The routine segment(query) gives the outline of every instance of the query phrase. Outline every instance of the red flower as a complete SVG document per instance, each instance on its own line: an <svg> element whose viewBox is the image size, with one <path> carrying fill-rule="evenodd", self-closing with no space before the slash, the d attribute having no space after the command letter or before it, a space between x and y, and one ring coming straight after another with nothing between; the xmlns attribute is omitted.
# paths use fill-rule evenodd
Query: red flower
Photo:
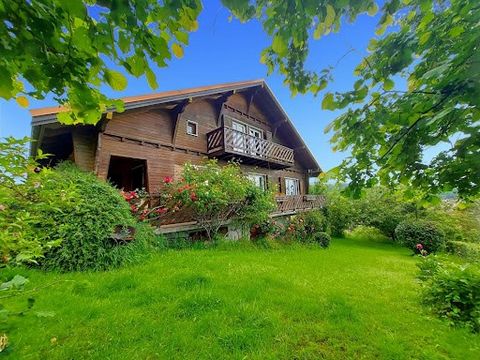
<svg viewBox="0 0 480 360"><path fill-rule="evenodd" d="M131 206L130 207L132 212L137 212L137 210L138 210L136 205L135 204L131 204Z"/></svg>
<svg viewBox="0 0 480 360"><path fill-rule="evenodd" d="M167 177L164 177L163 182L166 184L172 183L173 181L173 177L169 176L165 176Z"/></svg>
<svg viewBox="0 0 480 360"><path fill-rule="evenodd" d="M196 201L198 199L195 193L196 192L191 192L190 197L191 201Z"/></svg>
<svg viewBox="0 0 480 360"><path fill-rule="evenodd" d="M423 249L423 245L419 243L419 244L416 245L416 249L418 250L422 250Z"/></svg>
<svg viewBox="0 0 480 360"><path fill-rule="evenodd" d="M163 207L161 208L159 208L154 211L158 214L163 214L167 212L168 210L167 208Z"/></svg>

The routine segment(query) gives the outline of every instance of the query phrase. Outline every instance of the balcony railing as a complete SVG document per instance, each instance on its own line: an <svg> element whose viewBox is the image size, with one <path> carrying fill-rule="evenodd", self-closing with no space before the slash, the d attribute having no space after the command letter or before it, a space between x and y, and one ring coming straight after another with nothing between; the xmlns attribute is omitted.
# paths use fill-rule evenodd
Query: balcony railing
<svg viewBox="0 0 480 360"><path fill-rule="evenodd" d="M277 204L277 208L272 215L279 215L314 209L318 209L324 206L325 200L323 196L315 195L294 195L292 196L277 196L276 199Z"/></svg>
<svg viewBox="0 0 480 360"><path fill-rule="evenodd" d="M220 157L225 156L230 156L235 155L244 159L252 159L270 164L274 164L284 168L294 165L294 153L293 149L271 141L256 137L228 127L221 127L212 131L207 134L207 151L209 155Z"/></svg>

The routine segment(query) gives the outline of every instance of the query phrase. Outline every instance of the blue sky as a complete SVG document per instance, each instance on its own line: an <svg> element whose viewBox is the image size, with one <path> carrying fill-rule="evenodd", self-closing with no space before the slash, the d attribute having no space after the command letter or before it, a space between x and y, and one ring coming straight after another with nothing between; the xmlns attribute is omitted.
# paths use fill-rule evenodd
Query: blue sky
<svg viewBox="0 0 480 360"><path fill-rule="evenodd" d="M229 12L216 0L204 1L204 9L199 19L199 30L190 36L190 42L182 59L172 59L167 68L154 68L160 88L154 90L150 89L145 78L129 77L127 91L116 92L107 87L102 90L109 96L117 97L155 92L228 82L264 78L277 97L324 170L328 170L341 162L345 154L332 152L329 140L330 136L322 132L328 123L342 112L321 110L322 93L316 98L310 95L299 95L292 97L288 89L283 85L281 76L274 74L267 77L267 68L259 62L261 50L269 44L269 39L264 33L259 22L253 21L242 25L236 20L229 22ZM335 80L327 87L326 91L336 91L349 90L355 81L353 70L365 54L369 39L373 36L377 18L362 14L354 24L345 24L338 33L329 35L311 43L311 51L307 67L314 70L320 70L329 65L334 65L350 49L356 49L344 58L335 68ZM13 101L0 100L0 137L10 136L21 137L30 135L30 116L28 110L20 107ZM39 101L30 99L30 108L34 108L55 105L54 101L50 99Z"/></svg>

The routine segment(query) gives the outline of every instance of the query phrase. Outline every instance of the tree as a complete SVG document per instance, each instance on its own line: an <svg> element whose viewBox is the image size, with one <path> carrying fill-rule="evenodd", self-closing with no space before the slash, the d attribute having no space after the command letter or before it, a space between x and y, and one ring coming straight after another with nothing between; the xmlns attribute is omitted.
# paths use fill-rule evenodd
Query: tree
<svg viewBox="0 0 480 360"><path fill-rule="evenodd" d="M25 95L40 99L52 92L58 102L68 105L71 111L58 114L59 121L68 124L78 123L95 124L109 107L122 112L123 102L109 99L98 90L103 82L115 90L125 90L128 81L123 74L110 68L108 64L113 63L121 67L128 73L137 77L145 75L151 88L158 86L149 61L162 68L167 65L166 61L173 55L179 58L183 56L183 46L188 44L188 33L198 28L197 18L202 8L200 0L96 0L45 0L21 1L0 0L0 79L0 97L7 99L15 98L20 105L29 106Z"/></svg>
<svg viewBox="0 0 480 360"><path fill-rule="evenodd" d="M477 195L480 189L480 133L479 129L480 109L480 5L474 1L457 0L447 1L415 0L403 2L392 0L384 4L384 12L377 34L381 34L390 24L396 27L380 39L372 39L369 46L371 52L359 65L355 71L358 78L352 91L334 94L329 93L324 97L322 105L324 109L340 109L351 106L325 130L334 130L332 141L336 150L349 150L352 154L334 171L342 181L349 183L349 191L358 196L361 188L379 183L386 185L403 184L423 191L427 194L456 190L462 198ZM400 90L393 85L404 80L408 83L405 90ZM426 150L437 152L430 161L426 156Z"/></svg>
<svg viewBox="0 0 480 360"><path fill-rule="evenodd" d="M128 81L121 72L111 69L110 62L136 77L145 75L151 88L157 88L157 82L150 63L163 68L173 55L179 58L183 57L183 47L188 45L189 33L198 29L197 18L202 9L201 0L48 0L20 1L0 0L0 91L0 97L7 99L15 98L20 105L28 107L28 96L38 99L44 98L46 94L53 93L59 103L67 105L70 111L58 114L59 121L68 124L79 123L96 124L107 109L122 111L122 102L109 99L99 91L101 83L105 83L115 90L125 90ZM290 1L271 1L223 0L223 4L243 22L257 17L264 25L265 31L272 36L272 45L263 52L262 59L268 66L270 72L277 68L286 76L286 81L292 90L304 92L308 89L316 93L326 86L326 74L320 75L302 70L308 51L309 27L316 23L315 37L339 28L341 15L346 15L353 19L359 13L373 7L373 0L345 0L342 7L330 2L323 4L313 1L298 2Z"/></svg>

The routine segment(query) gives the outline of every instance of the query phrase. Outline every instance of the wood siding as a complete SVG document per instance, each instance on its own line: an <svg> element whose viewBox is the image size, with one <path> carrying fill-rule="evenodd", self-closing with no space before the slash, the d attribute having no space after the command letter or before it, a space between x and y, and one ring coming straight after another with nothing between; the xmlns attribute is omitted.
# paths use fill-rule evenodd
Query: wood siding
<svg viewBox="0 0 480 360"><path fill-rule="evenodd" d="M225 104L209 100L196 100L179 105L172 104L159 107L150 107L130 110L120 114L115 113L102 129L74 132L74 144L75 160L81 168L95 171L100 178L107 179L111 155L146 160L148 173L147 180L148 191L155 192L160 188L164 177L169 176L179 177L184 164L188 162L199 164L207 157L207 133L223 125L218 114L228 114L247 124L263 130L266 137L285 146L293 146L287 140L273 137L274 128L271 124L278 122L278 119L269 119L255 102L255 97L251 103L249 97L239 94L230 95ZM285 194L285 177L299 179L301 195L308 191L308 177L307 172L296 159L294 165L288 168L280 170L256 166L240 165L245 173L266 174L268 182L279 188L279 194ZM187 121L192 121L198 124L198 137L187 134Z"/></svg>

